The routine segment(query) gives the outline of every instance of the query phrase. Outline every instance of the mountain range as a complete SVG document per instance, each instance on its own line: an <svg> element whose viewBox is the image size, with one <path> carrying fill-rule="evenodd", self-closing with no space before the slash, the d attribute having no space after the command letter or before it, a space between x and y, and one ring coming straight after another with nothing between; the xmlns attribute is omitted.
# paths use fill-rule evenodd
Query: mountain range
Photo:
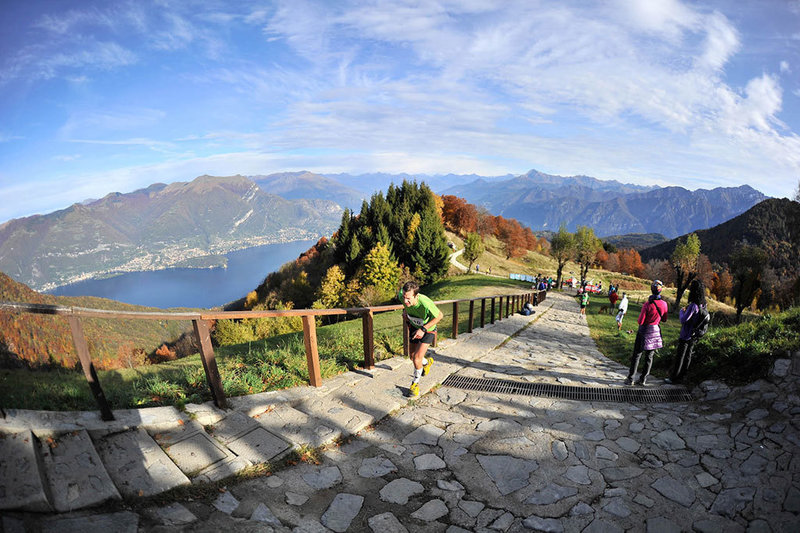
<svg viewBox="0 0 800 533"><path fill-rule="evenodd" d="M0 225L0 271L37 290L45 290L63 284L123 271L139 271L182 266L224 266L227 252L252 246L317 238L331 234L339 223L342 209L337 203L322 199L289 200L263 191L254 181L242 176L222 177L202 176L190 182L160 183L127 194L113 193L87 204L78 204L50 214L14 219Z"/></svg>
<svg viewBox="0 0 800 533"><path fill-rule="evenodd" d="M358 175L342 174L316 174L308 172L286 173L254 177L255 182L274 184L275 193L294 198L330 198L356 212L360 210L361 200L404 180L424 181L436 194L458 196L492 214L516 219L536 232L557 231L562 222L570 232L582 225L592 227L597 235L604 237L631 234L660 234L669 239L700 229L712 227L744 212L767 197L750 186L691 190L679 187L645 186L583 176L556 176L533 170L521 176L423 175L375 173Z"/></svg>
<svg viewBox="0 0 800 533"><path fill-rule="evenodd" d="M435 192L461 197L493 214L515 219L536 231L554 231L563 223L572 232L580 225L592 227L598 236L658 233L669 239L718 224L739 215L767 197L749 186L690 191L679 187L644 186L582 176L561 177L532 170L520 176L373 174L319 174L303 171L251 176L212 177L203 175L190 182L160 183L127 194L113 193L101 199L88 201L53 213L11 220L0 225L0 271L39 291L81 280L108 276L127 271L139 271L175 267L209 267L225 265L224 253L253 246L328 236L337 228L344 207L359 213L363 199L405 180L425 181Z"/></svg>
<svg viewBox="0 0 800 533"><path fill-rule="evenodd" d="M659 233L669 238L714 226L742 213L768 197L748 186L690 191L680 187L647 187L597 179L585 176L561 177L544 174L534 170L524 175L506 180L493 181L477 180L441 192L458 196L497 215L515 219L534 230L557 230L562 222L570 232L582 225L593 228L598 236L644 233Z"/></svg>

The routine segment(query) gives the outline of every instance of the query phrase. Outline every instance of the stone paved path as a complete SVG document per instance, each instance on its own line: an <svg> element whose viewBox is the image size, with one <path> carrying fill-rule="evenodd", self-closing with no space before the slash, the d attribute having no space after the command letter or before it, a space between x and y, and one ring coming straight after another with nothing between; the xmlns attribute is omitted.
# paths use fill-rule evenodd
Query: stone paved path
<svg viewBox="0 0 800 533"><path fill-rule="evenodd" d="M700 400L692 403L637 404L596 403L437 388L349 439L346 444L326 448L321 465L303 463L255 480L232 483L213 500L179 500L165 506L144 507L120 503L99 509L53 515L6 513L2 521L4 531L160 531L425 532L616 531L800 532L800 355L777 363L770 380L733 390L708 382L695 391ZM469 341L446 346L434 366L441 373L423 378L423 389L445 378L443 367L471 376L547 382L586 386L620 387L626 368L598 354L584 320L579 317L574 299L553 293L525 328L501 346L484 352L478 361L458 361L458 353L468 351ZM411 372L408 364L384 375L386 380Z"/></svg>

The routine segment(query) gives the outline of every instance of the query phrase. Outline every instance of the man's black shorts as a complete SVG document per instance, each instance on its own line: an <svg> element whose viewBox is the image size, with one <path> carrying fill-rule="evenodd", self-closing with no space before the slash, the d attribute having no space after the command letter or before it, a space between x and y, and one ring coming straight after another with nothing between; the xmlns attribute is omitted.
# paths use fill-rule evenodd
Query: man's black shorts
<svg viewBox="0 0 800 533"><path fill-rule="evenodd" d="M414 336L415 332L419 330L414 328L409 327L409 341L414 344L419 343L432 344L435 337L433 332L428 332L423 334L423 336L419 339L415 339Z"/></svg>

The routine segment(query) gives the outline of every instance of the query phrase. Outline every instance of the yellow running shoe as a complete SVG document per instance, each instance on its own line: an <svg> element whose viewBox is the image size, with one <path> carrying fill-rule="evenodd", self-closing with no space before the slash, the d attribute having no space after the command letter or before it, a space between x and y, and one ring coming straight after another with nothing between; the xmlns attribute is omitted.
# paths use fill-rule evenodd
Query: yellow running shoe
<svg viewBox="0 0 800 533"><path fill-rule="evenodd" d="M423 376L427 376L433 363L434 363L434 359L428 355L427 360L427 364L423 366L422 373Z"/></svg>
<svg viewBox="0 0 800 533"><path fill-rule="evenodd" d="M420 395L420 391L418 383L412 383L409 388L409 397L419 397Z"/></svg>

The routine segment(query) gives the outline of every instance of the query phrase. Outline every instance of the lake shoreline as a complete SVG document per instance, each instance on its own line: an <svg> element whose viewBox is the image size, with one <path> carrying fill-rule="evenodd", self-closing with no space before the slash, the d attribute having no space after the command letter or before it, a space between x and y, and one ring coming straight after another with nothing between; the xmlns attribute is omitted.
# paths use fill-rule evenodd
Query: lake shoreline
<svg viewBox="0 0 800 533"><path fill-rule="evenodd" d="M316 243L315 239L248 247L217 256L225 259L225 265L201 266L173 266L132 271L116 271L112 274L82 280L39 292L57 296L92 296L106 298L129 304L160 308L183 307L209 308L223 306L240 299L253 290L271 273L277 270L285 263L294 260Z"/></svg>

